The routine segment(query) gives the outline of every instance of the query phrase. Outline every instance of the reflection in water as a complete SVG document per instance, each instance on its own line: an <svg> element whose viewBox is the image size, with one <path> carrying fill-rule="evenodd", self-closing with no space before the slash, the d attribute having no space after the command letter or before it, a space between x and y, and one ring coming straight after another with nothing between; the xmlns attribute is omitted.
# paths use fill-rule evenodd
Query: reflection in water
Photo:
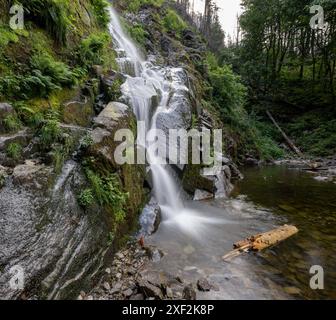
<svg viewBox="0 0 336 320"><path fill-rule="evenodd" d="M181 232L175 223L164 222L157 233L149 239L152 243L163 249L167 256L160 262L152 265L154 269L180 274L185 280L194 281L205 276L216 283L220 288L219 292L200 293L199 298L220 299L327 299L336 298L336 274L335 270L336 254L335 244L336 238L336 184L315 181L309 174L281 167L267 167L265 168L252 168L245 171L245 180L238 183L231 200L211 201L207 203L190 203L191 210L203 213L199 221L199 225L189 225L190 233ZM229 262L222 262L221 257L232 249L232 243L248 236L269 230L284 223L293 224L299 228L299 234L277 246L257 254L244 255ZM310 277L309 268L315 264L323 266L325 273L325 290L311 290L309 286ZM186 212L177 223L189 224ZM213 224L202 224L202 219Z"/></svg>

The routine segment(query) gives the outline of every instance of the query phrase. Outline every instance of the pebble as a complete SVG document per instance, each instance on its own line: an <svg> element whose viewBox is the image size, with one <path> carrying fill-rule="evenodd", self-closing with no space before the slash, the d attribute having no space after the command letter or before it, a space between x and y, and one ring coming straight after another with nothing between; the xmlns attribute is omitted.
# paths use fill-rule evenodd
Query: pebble
<svg viewBox="0 0 336 320"><path fill-rule="evenodd" d="M111 289L111 287L109 283L108 282L104 282L103 286L106 291L110 291Z"/></svg>
<svg viewBox="0 0 336 320"><path fill-rule="evenodd" d="M128 289L124 291L123 294L124 296L128 298L128 297L132 296L133 292L133 290L129 289Z"/></svg>

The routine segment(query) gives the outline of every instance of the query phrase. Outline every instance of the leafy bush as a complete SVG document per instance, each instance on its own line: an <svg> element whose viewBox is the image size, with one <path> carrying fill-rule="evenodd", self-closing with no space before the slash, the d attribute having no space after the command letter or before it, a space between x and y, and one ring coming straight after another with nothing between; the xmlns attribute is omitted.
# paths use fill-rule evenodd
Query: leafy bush
<svg viewBox="0 0 336 320"><path fill-rule="evenodd" d="M71 71L67 65L62 62L55 60L51 55L44 53L40 54L36 54L31 58L30 63L31 71L25 75L8 75L0 78L0 96L5 96L14 99L28 99L37 96L44 97L48 95L53 91L65 87L70 87L76 83L76 75Z"/></svg>
<svg viewBox="0 0 336 320"><path fill-rule="evenodd" d="M100 205L106 205L110 207L113 211L116 222L121 222L126 218L126 213L124 209L128 196L128 194L122 192L120 184L118 178L115 174L111 174L107 176L102 176L87 168L86 170L86 174L97 200Z"/></svg>
<svg viewBox="0 0 336 320"><path fill-rule="evenodd" d="M68 0L21 0L21 3L25 9L28 14L26 15L29 20L37 21L39 25L46 28L51 36L58 42L65 45L68 29L71 24L69 19L70 13L69 9L70 1Z"/></svg>
<svg viewBox="0 0 336 320"><path fill-rule="evenodd" d="M95 64L103 64L103 51L110 42L110 38L109 34L105 33L96 33L98 34L93 34L89 36L81 42L79 50L79 58L81 63L86 67L91 66Z"/></svg>
<svg viewBox="0 0 336 320"><path fill-rule="evenodd" d="M109 3L105 0L91 0L91 3L93 7L95 16L99 25L104 28L108 25L109 21L109 17L107 12L107 8L109 5Z"/></svg>
<svg viewBox="0 0 336 320"><path fill-rule="evenodd" d="M6 47L9 43L13 42L14 43L18 42L19 40L18 36L11 30L7 27L0 25L0 50Z"/></svg>
<svg viewBox="0 0 336 320"><path fill-rule="evenodd" d="M130 12L137 13L138 13L141 7L145 5L151 5L157 7L161 7L164 2L164 0L133 0L131 1L127 0L123 0L122 3L123 6L127 6L126 7L125 9Z"/></svg>
<svg viewBox="0 0 336 320"><path fill-rule="evenodd" d="M13 143L9 144L6 150L6 152L7 156L15 160L16 160L20 159L22 152L22 146L20 144L16 143Z"/></svg>
<svg viewBox="0 0 336 320"><path fill-rule="evenodd" d="M31 66L36 75L38 73L44 77L49 77L54 85L58 87L70 87L75 84L75 79L74 75L71 71L67 65L62 62L55 60L51 55L43 53L44 54L35 54L31 59Z"/></svg>
<svg viewBox="0 0 336 320"><path fill-rule="evenodd" d="M168 31L173 31L177 33L178 36L182 31L186 29L187 25L186 24L183 20L174 10L170 9L168 9L166 14L163 20L164 26Z"/></svg>
<svg viewBox="0 0 336 320"><path fill-rule="evenodd" d="M58 121L54 119L48 119L50 120L46 120L40 131L39 135L41 143L43 147L48 148L54 143L59 141L60 140L62 135L62 131L61 129Z"/></svg>
<svg viewBox="0 0 336 320"><path fill-rule="evenodd" d="M147 38L148 34L141 25L137 24L136 25L128 27L128 30L131 36L139 45L144 46Z"/></svg>
<svg viewBox="0 0 336 320"><path fill-rule="evenodd" d="M14 115L7 115L4 119L3 121L5 128L8 132L15 132L19 130L21 126L21 124L18 118Z"/></svg>
<svg viewBox="0 0 336 320"><path fill-rule="evenodd" d="M80 205L81 206L85 208L88 207L94 203L94 198L93 193L91 189L86 189L82 191L78 197L78 202Z"/></svg>

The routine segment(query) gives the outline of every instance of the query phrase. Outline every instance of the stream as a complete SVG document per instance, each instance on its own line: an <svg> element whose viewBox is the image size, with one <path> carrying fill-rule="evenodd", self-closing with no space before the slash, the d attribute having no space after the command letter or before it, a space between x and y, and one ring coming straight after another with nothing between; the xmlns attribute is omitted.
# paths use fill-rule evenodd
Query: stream
<svg viewBox="0 0 336 320"><path fill-rule="evenodd" d="M149 159L148 169L151 173L153 184L153 195L161 209L163 219L158 231L146 240L164 252L163 259L148 266L155 272L166 272L180 276L190 282L205 277L212 281L218 288L209 292L199 293L198 299L301 299L336 298L335 243L336 184L316 181L311 175L284 167L270 167L246 169L244 180L237 183L230 199L219 199L202 203L189 201L180 196L181 183L174 176L170 166L162 165L159 157L151 150L151 146L140 136L137 143L147 151ZM155 57L144 58L136 46L122 28L117 12L110 7L110 31L115 43L119 67L126 80L122 87L123 100L132 107L138 121L145 123L147 129L162 130L188 128L191 120L188 79L183 69L157 65ZM296 225L300 230L299 234L279 245L258 254L245 254L229 262L224 262L221 257L232 250L232 244L249 236L270 230L286 223ZM325 289L317 291L311 290L309 269L314 265L322 265L325 273Z"/></svg>
<svg viewBox="0 0 336 320"><path fill-rule="evenodd" d="M210 201L201 203L189 203L206 217L220 219L216 225L201 225L190 235L163 221L157 233L150 238L150 243L164 250L165 256L159 263L152 263L151 268L176 274L190 281L205 277L220 287L218 291L211 291L197 294L199 299L336 299L336 249L334 244L336 240L335 222L336 218L336 184L317 181L310 174L280 166L249 168L243 171L245 179L237 183L230 199ZM300 230L297 235L274 247L257 254L246 254L227 262L223 262L221 257L232 249L232 244L249 236L270 230L285 223L296 225ZM321 265L324 269L324 290L312 290L309 284L311 276L309 272L312 265Z"/></svg>

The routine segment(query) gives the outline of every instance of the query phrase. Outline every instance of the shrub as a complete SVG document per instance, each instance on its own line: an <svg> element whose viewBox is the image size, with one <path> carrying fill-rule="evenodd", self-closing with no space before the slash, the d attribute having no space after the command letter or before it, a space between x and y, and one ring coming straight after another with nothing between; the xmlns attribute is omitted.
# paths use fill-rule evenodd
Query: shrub
<svg viewBox="0 0 336 320"><path fill-rule="evenodd" d="M106 33L99 33L97 34L93 34L89 36L81 42L78 53L80 61L85 67L89 67L95 64L103 64L103 51L106 46L110 43L110 36Z"/></svg>
<svg viewBox="0 0 336 320"><path fill-rule="evenodd" d="M78 197L78 202L80 205L81 206L85 208L88 207L94 203L94 198L93 193L91 189L86 189L82 191Z"/></svg>
<svg viewBox="0 0 336 320"><path fill-rule="evenodd" d="M45 53L35 54L31 59L31 66L33 70L33 74L34 74L41 78L44 77L50 79L52 84L57 87L63 87L61 86L70 87L75 84L75 77L67 65L62 62L56 60L50 55Z"/></svg>
<svg viewBox="0 0 336 320"><path fill-rule="evenodd" d="M21 126L21 124L18 118L14 115L7 115L4 119L3 121L5 128L8 132L15 132L19 130Z"/></svg>
<svg viewBox="0 0 336 320"><path fill-rule="evenodd" d="M109 21L109 16L107 12L107 8L109 5L109 3L105 0L91 0L91 4L92 4L97 21L99 25L100 26L104 28L108 25Z"/></svg>
<svg viewBox="0 0 336 320"><path fill-rule="evenodd" d="M70 15L69 8L70 0L20 0L27 13L27 18L36 21L41 27L45 27L49 33L57 42L61 44L65 44L66 42L67 33L68 29L71 24L69 17Z"/></svg>
<svg viewBox="0 0 336 320"><path fill-rule="evenodd" d="M52 119L45 121L45 122L40 131L39 135L42 146L47 149L54 143L60 140L62 135L62 131L57 120L53 119Z"/></svg>
<svg viewBox="0 0 336 320"><path fill-rule="evenodd" d="M6 150L6 152L7 156L15 160L16 160L20 159L22 152L22 146L20 144L16 143L13 143L9 144Z"/></svg>
<svg viewBox="0 0 336 320"><path fill-rule="evenodd" d="M141 25L137 24L136 25L128 27L128 31L133 39L140 45L143 46L145 45L146 39L148 35L148 34Z"/></svg>
<svg viewBox="0 0 336 320"><path fill-rule="evenodd" d="M86 173L88 179L92 187L94 193L99 204L108 206L113 211L116 222L121 222L126 218L126 213L124 209L128 196L128 194L122 192L120 184L118 178L115 174L111 174L107 176L102 176L87 168Z"/></svg>
<svg viewBox="0 0 336 320"><path fill-rule="evenodd" d="M163 20L164 26L168 31L173 31L177 33L179 35L182 31L186 29L187 25L186 24L182 19L174 10L168 8L167 13Z"/></svg>

